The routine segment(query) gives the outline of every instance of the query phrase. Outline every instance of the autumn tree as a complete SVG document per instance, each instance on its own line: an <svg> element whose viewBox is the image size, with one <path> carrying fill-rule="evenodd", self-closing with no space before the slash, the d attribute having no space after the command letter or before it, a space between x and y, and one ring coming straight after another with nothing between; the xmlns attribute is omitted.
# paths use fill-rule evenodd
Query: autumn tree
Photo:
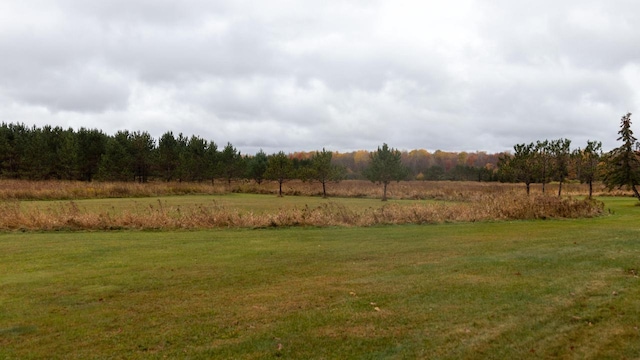
<svg viewBox="0 0 640 360"><path fill-rule="evenodd" d="M322 152L315 152L311 158L311 163L307 170L306 175L309 179L317 181L322 184L323 193L323 197L327 198L326 187L326 183L333 181L340 181L345 177L346 171L344 167L332 164L332 152L327 151L323 148Z"/></svg>
<svg viewBox="0 0 640 360"><path fill-rule="evenodd" d="M405 179L409 173L408 169L401 163L401 153L398 149L389 148L385 142L382 147L378 147L378 151L370 153L370 162L368 167L363 170L364 175L369 181L380 183L383 185L383 194L382 201L387 201L387 187L391 181L398 181Z"/></svg>
<svg viewBox="0 0 640 360"><path fill-rule="evenodd" d="M598 141L588 141L584 150L578 149L573 152L573 157L576 170L576 174L581 183L587 183L589 187L589 193L588 197L592 199L593 189L593 182L597 180L598 176L598 171L600 160L602 156L602 143Z"/></svg>
<svg viewBox="0 0 640 360"><path fill-rule="evenodd" d="M282 198L282 184L290 179L294 178L294 172L293 161L283 152L281 151L269 157L266 170L264 175L266 179L273 180L277 181L279 185L279 189L278 196Z"/></svg>
<svg viewBox="0 0 640 360"><path fill-rule="evenodd" d="M603 179L604 183L610 190L616 187L620 188L624 186L632 190L636 198L640 201L640 194L636 187L640 182L640 160L637 140L633 135L631 128L631 113L627 113L621 120L621 128L618 133L620 135L617 140L622 142L621 146L610 151L605 158L605 164L606 168Z"/></svg>

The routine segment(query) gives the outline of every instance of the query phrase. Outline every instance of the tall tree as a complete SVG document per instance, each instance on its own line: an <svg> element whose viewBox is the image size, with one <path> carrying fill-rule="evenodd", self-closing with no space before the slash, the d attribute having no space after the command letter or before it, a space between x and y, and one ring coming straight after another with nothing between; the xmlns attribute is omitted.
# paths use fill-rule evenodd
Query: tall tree
<svg viewBox="0 0 640 360"><path fill-rule="evenodd" d="M259 185L263 182L267 168L268 164L268 158L266 154L261 150L256 154L256 155L248 159L247 168L247 176L255 181Z"/></svg>
<svg viewBox="0 0 640 360"><path fill-rule="evenodd" d="M209 176L208 171L208 160L207 158L208 142L202 138L192 135L188 142L185 151L184 161L187 169L185 179L191 181L202 181Z"/></svg>
<svg viewBox="0 0 640 360"><path fill-rule="evenodd" d="M205 160L206 164L205 168L206 176L211 179L211 183L213 186L216 176L218 176L219 171L218 166L218 159L220 155L217 144L213 141L209 141L209 142L206 148L205 155Z"/></svg>
<svg viewBox="0 0 640 360"><path fill-rule="evenodd" d="M131 134L126 131L118 131L113 137L109 137L105 147L105 152L100 161L99 165L98 176L101 180L114 181L129 181L134 179L133 164L133 159L131 155Z"/></svg>
<svg viewBox="0 0 640 360"><path fill-rule="evenodd" d="M528 144L516 144L514 147L514 154L510 157L503 157L499 164L502 173L510 177L513 181L522 182L526 185L526 192L528 196L530 193L530 185L535 181L537 172L535 162L536 164L536 145L532 143Z"/></svg>
<svg viewBox="0 0 640 360"><path fill-rule="evenodd" d="M155 141L148 132L142 132L136 131L130 135L130 146L129 148L132 160L134 179L141 183L146 183L150 175L152 164L154 163L153 152L155 148Z"/></svg>
<svg viewBox="0 0 640 360"><path fill-rule="evenodd" d="M578 179L583 183L587 183L589 187L589 193L588 197L592 199L593 189L593 184L598 178L598 171L600 160L602 156L602 143L598 141L591 141L589 140L584 150L578 149L574 151L573 156L575 163L576 171Z"/></svg>
<svg viewBox="0 0 640 360"><path fill-rule="evenodd" d="M546 188L546 183L548 183L552 173L551 158L552 158L551 143L547 140L542 141L537 141L535 147L534 160L531 165L533 171L537 172L538 181L542 184L542 192L544 195Z"/></svg>
<svg viewBox="0 0 640 360"><path fill-rule="evenodd" d="M560 139L550 142L550 149L553 156L554 163L553 170L554 179L559 182L558 191L558 195L560 198L562 191L562 186L564 181L569 173L569 165L571 152L570 149L571 140L567 139Z"/></svg>
<svg viewBox="0 0 640 360"><path fill-rule="evenodd" d="M67 180L78 179L78 141L76 133L72 129L68 129L61 132L59 136L59 145L56 149L57 151L56 156L58 160L56 174L58 178Z"/></svg>
<svg viewBox="0 0 640 360"><path fill-rule="evenodd" d="M101 131L96 129L88 130L90 129L82 128L77 132L77 152L76 156L78 164L78 168L79 176L81 180L90 182L98 172L100 160L103 155L106 151L106 145L109 137Z"/></svg>
<svg viewBox="0 0 640 360"><path fill-rule="evenodd" d="M617 140L622 142L622 145L610 151L605 157L605 164L606 168L603 179L604 184L611 190L615 187L620 188L624 186L632 190L636 198L640 201L640 194L637 189L638 184L640 184L640 160L637 140L633 135L631 128L631 113L627 113L621 120L620 129L618 133L620 135Z"/></svg>
<svg viewBox="0 0 640 360"><path fill-rule="evenodd" d="M383 186L383 194L382 201L387 201L387 188L391 181L398 181L405 179L409 173L408 169L401 163L401 153L398 149L389 148L385 142L382 147L378 147L377 151L370 154L370 165L363 171L366 178L373 182L381 183Z"/></svg>
<svg viewBox="0 0 640 360"><path fill-rule="evenodd" d="M227 143L227 144L224 148L219 155L219 169L222 175L227 181L230 186L232 180L242 175L244 171L244 160L240 153L231 143Z"/></svg>
<svg viewBox="0 0 640 360"><path fill-rule="evenodd" d="M278 196L282 198L282 184L290 179L294 178L294 171L293 162L291 158L287 156L284 152L281 151L269 157L268 161L267 168L264 175L266 179L273 180L277 181L279 185L279 189Z"/></svg>
<svg viewBox="0 0 640 360"><path fill-rule="evenodd" d="M308 168L307 175L309 179L317 181L322 184L323 196L325 198L327 197L326 188L326 183L333 181L337 182L345 178L346 171L343 167L332 164L332 152L327 151L323 148L322 152L317 151L312 155L310 167Z"/></svg>
<svg viewBox="0 0 640 360"><path fill-rule="evenodd" d="M165 133L160 137L158 145L158 155L157 164L160 174L165 181L171 181L175 178L180 161L180 150L178 142L171 131Z"/></svg>

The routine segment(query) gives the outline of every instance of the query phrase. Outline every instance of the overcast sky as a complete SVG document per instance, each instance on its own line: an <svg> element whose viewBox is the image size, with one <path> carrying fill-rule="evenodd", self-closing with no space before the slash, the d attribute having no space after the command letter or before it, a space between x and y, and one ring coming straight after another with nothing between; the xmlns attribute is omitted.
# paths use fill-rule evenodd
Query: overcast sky
<svg viewBox="0 0 640 360"><path fill-rule="evenodd" d="M640 2L633 0L431 0L415 1L393 0L280 0L258 1L228 0L7 0L0 2L0 122L100 129L111 135L118 130L147 131L157 139L165 132L194 134L222 145L230 142L244 153L321 150L373 150L383 143L399 149L499 152L512 149L514 144L547 139L570 138L574 147L584 147L588 139L603 141L605 150L615 147L620 117L640 108Z"/></svg>

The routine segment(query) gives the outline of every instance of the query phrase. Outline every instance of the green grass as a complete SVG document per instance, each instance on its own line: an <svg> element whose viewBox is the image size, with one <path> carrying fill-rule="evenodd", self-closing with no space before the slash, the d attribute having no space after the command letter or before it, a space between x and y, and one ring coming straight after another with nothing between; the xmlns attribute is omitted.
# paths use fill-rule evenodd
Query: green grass
<svg viewBox="0 0 640 360"><path fill-rule="evenodd" d="M0 233L0 359L173 358L231 358L250 359L273 358L347 358L366 359L389 358L497 358L638 358L640 354L640 210L630 198L606 198L611 215L593 219L472 223L361 228L300 228L257 230L226 230L187 232Z"/></svg>
<svg viewBox="0 0 640 360"><path fill-rule="evenodd" d="M142 198L84 199L72 201L84 212L102 212L107 211L115 213L148 209L150 207L193 206L211 204L230 209L236 209L243 212L265 213L281 209L303 208L306 206L315 207L332 202L336 202L350 209L360 210L368 208L379 208L386 204L391 204L395 203L408 205L417 203L434 202L430 200L391 200L384 202L374 198L327 198L304 196L292 196L278 197L273 195L230 193L222 195L201 195L169 196ZM22 204L26 207L36 207L41 209L54 208L58 205L70 204L68 200L56 201L23 201Z"/></svg>

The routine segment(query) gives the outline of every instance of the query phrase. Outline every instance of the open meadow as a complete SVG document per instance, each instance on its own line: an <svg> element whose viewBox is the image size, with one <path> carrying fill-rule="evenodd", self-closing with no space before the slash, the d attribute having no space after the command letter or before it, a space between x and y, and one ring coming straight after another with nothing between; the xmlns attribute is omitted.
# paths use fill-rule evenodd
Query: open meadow
<svg viewBox="0 0 640 360"><path fill-rule="evenodd" d="M391 221L366 225L329 223L321 226L302 223L255 226L174 226L170 227L116 226L114 230L87 231L70 223L44 231L30 229L23 224L0 233L0 359L174 358L208 359L213 358L255 359L270 358L313 359L356 358L574 358L640 358L640 230L638 201L627 197L600 197L603 211L576 217L548 216L529 220L497 219L422 221L401 225ZM85 213L110 214L112 220L123 214L158 214L158 208L196 209L208 202L208 217L230 212L246 217L250 211L257 217L302 212L333 205L347 215L384 212L396 208L420 209L457 203L467 207L476 202L454 193L450 198L420 197L384 203L369 197L326 199L315 197L222 193L172 197L161 194L125 199L90 197L38 200L4 200L5 211L44 217L64 210L62 221Z"/></svg>

